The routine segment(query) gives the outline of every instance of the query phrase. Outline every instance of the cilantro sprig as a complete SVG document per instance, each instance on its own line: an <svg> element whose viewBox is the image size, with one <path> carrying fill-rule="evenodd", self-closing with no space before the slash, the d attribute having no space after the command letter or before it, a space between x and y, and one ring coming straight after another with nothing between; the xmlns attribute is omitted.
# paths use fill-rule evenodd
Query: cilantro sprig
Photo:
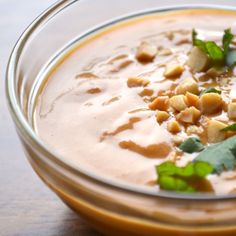
<svg viewBox="0 0 236 236"><path fill-rule="evenodd" d="M186 141L179 145L179 149L180 149L184 152L191 153L195 152L199 152L203 150L204 149L204 145L201 143L199 139L194 137L191 137L186 140Z"/></svg>
<svg viewBox="0 0 236 236"><path fill-rule="evenodd" d="M186 149L184 147L182 150L189 153L196 152L200 152L195 159L184 167L178 167L173 162L167 161L155 167L158 175L158 183L161 189L171 191L191 193L192 192L201 191L201 186L207 183L206 176L212 173L221 174L223 171L234 170L236 166L236 137L234 136L222 142L204 147L198 139L188 139ZM221 131L236 131L236 123L226 127ZM186 145L186 142L183 144ZM199 185L195 184L199 183Z"/></svg>
<svg viewBox="0 0 236 236"><path fill-rule="evenodd" d="M158 183L161 189L171 191L182 192L189 193L198 191L197 187L196 189L195 183L200 182L205 179L206 176L212 173L213 169L213 168L209 163L203 162L193 162L189 163L184 167L180 167L176 166L173 162L167 161L157 166L156 167L156 171L158 175Z"/></svg>
<svg viewBox="0 0 236 236"><path fill-rule="evenodd" d="M225 65L229 67L235 64L236 60L236 51L230 48L230 44L231 44L234 37L234 36L231 31L231 29L226 29L223 36L222 41L222 46L217 45L214 41L204 41L196 37L198 36L198 35L195 29L193 29L192 34L192 42L194 46L196 46L206 53L211 61L211 65L214 66Z"/></svg>
<svg viewBox="0 0 236 236"><path fill-rule="evenodd" d="M229 138L222 142L215 144L211 145L206 148L201 152L200 151L199 155L193 160L197 162L200 161L209 163L213 168L215 172L219 174L224 171L231 170L233 170L236 166L236 137L234 136L230 138Z"/></svg>
<svg viewBox="0 0 236 236"><path fill-rule="evenodd" d="M224 55L228 55L226 54L228 53L230 49L230 45L234 37L235 36L231 33L231 29L227 29L224 31L223 40L222 38L223 49Z"/></svg>

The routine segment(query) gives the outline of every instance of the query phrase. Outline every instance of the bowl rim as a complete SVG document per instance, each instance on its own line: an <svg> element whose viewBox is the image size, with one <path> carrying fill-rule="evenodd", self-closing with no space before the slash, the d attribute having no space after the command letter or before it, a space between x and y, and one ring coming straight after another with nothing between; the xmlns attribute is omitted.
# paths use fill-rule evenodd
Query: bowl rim
<svg viewBox="0 0 236 236"><path fill-rule="evenodd" d="M164 191L150 191L141 187L127 184L122 181L113 180L109 180L106 178L95 174L73 165L70 161L52 150L47 144L42 141L28 122L21 110L19 100L17 97L16 86L15 82L17 65L21 54L27 41L33 33L37 30L39 26L71 5L81 0L63 0L55 3L43 12L26 28L17 41L11 53L6 70L6 77L5 88L8 105L13 121L21 133L20 134L26 142L34 145L42 151L47 154L50 160L58 164L63 168L73 173L78 176L81 175L91 180L106 186L116 188L131 193L143 195L151 197L155 197L184 200L225 200L236 199L236 194L222 195L202 194L187 194ZM155 12L158 13L166 11L172 11L192 9L208 9L231 10L236 10L236 7L213 4L181 4L179 5L173 5L155 8ZM148 11L150 13L150 9L145 9L145 11L141 11L112 19L97 26L85 33L92 31L124 19L127 17L135 17Z"/></svg>

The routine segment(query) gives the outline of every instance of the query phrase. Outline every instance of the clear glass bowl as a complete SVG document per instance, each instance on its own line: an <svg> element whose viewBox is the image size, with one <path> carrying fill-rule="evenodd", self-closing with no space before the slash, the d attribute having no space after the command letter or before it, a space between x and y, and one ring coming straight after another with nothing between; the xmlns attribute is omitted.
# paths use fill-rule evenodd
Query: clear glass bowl
<svg viewBox="0 0 236 236"><path fill-rule="evenodd" d="M32 105L31 98L33 91L37 86L37 80L44 71L45 66L57 56L61 49L67 45L80 35L84 34L90 29L120 17L148 10L155 10L162 11L186 8L206 7L223 8L229 8L236 11L236 4L234 0L227 0L217 1L218 5L205 5L203 1L198 0L186 1L177 1L135 0L121 0L112 2L108 0L87 0L79 1L65 0L57 3L43 13L27 28L18 41L12 53L7 70L6 88L9 106L19 136L27 156L33 168L42 179L66 204L77 212L89 222L94 228L107 235L169 235L187 235L236 235L236 196L231 195L227 197L191 196L174 195L166 193L158 193L154 194L106 180L87 171L76 168L67 160L56 154L56 150L51 150L46 144L41 141L34 131L32 126L30 109Z"/></svg>

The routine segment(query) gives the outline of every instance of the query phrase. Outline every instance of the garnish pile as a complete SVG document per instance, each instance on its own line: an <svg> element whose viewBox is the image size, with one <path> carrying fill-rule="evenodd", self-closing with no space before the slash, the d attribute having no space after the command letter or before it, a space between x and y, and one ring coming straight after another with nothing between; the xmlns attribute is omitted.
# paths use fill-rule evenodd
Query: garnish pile
<svg viewBox="0 0 236 236"><path fill-rule="evenodd" d="M204 180L210 174L221 174L222 172L235 169L236 163L236 138L235 136L228 138L226 132L236 132L236 123L234 123L227 125L222 122L213 119L207 122L208 142L204 145L198 137L191 137L178 145L178 149L186 153L191 153L198 152L199 154L195 157L193 161L188 163L185 167L177 167L174 162L167 161L155 167L158 177L158 182L161 189L165 190L181 192L191 192L202 191L195 187L195 183ZM236 50L230 47L234 37L230 29L225 29L222 41L222 46L217 45L214 41L204 41L198 38L198 34L194 29L192 32L192 39L193 47L189 54L188 65L193 72L194 73L207 73L210 71L215 71L217 76L219 77L233 70L233 67L236 62ZM209 87L199 92L200 99L196 98L196 102L198 99L198 106L193 106L202 113L192 112L192 117L195 117L188 121L199 120L202 114L209 114L211 115L221 110L225 104L221 97L222 91L214 87ZM236 120L236 102L230 102L226 108L230 120ZM183 95L175 95L178 96L186 96L182 100L188 100L188 93L196 94L197 89L190 86L189 87ZM186 110L179 109L178 120L187 123L187 118L191 117L191 112L188 110L185 119L181 119L181 114ZM182 99L178 99L175 105L175 110L180 105ZM204 110L205 104L209 106ZM216 104L216 109L211 110ZM174 98L174 95L170 100Z"/></svg>
<svg viewBox="0 0 236 236"><path fill-rule="evenodd" d="M212 187L206 190L203 186L207 186L208 181L207 178L209 174L219 175L223 172L235 169L236 163L236 120L236 99L230 98L229 93L234 76L234 67L236 63L236 49L233 42L234 36L229 28L224 31L220 45L213 41L205 41L199 38L196 30L192 30L192 46L188 54L188 59L184 64L174 59L165 65L165 69L163 75L166 80L173 81L170 90L160 92L149 100L149 109L156 112L156 121L168 131L172 134L173 144L175 150L175 154L180 153L179 158L183 155L192 154L193 160L183 167L178 166L178 158L171 158L156 167L158 177L157 181L161 189L170 191L183 192L206 192L213 191ZM136 54L136 59L141 63L145 63L152 62L158 54L158 50L154 45L144 42L139 47ZM138 87L149 87L150 80L138 77L133 77L128 79L127 84L129 88ZM167 56L172 54L171 49L162 49L158 56ZM185 74L191 74L186 78Z"/></svg>

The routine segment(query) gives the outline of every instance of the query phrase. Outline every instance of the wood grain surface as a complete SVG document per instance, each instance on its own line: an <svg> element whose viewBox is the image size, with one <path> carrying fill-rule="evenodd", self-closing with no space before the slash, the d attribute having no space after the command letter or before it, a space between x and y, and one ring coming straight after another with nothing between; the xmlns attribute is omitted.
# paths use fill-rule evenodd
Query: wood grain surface
<svg viewBox="0 0 236 236"><path fill-rule="evenodd" d="M7 61L14 44L21 33L32 20L45 9L51 5L56 0L0 0L0 78L1 76L0 85L0 236L62 236L60 235L72 236L76 235L83 236L94 236L98 234L91 229L87 224L61 202L56 195L47 188L36 175L29 164L24 155L7 108L4 89L5 72Z"/></svg>

